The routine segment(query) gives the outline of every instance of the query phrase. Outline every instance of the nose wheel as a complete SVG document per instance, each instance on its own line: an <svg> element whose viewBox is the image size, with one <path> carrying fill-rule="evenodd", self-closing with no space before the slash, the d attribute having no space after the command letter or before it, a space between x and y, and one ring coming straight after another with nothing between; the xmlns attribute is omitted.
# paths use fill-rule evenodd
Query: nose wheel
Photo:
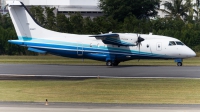
<svg viewBox="0 0 200 112"><path fill-rule="evenodd" d="M177 64L177 66L182 66L183 64L182 65L183 59L176 59L174 60Z"/></svg>
<svg viewBox="0 0 200 112"><path fill-rule="evenodd" d="M182 62L178 62L177 65L178 66L182 66Z"/></svg>

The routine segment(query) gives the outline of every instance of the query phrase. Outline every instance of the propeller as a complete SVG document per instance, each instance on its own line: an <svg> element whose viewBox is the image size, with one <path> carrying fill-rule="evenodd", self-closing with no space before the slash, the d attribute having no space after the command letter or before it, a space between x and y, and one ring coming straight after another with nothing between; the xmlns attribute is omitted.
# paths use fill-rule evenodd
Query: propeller
<svg viewBox="0 0 200 112"><path fill-rule="evenodd" d="M142 46L141 42L145 40L146 39L142 38L139 34L138 36L137 34L138 38L136 42L136 44L139 48L139 55L140 53L140 46Z"/></svg>

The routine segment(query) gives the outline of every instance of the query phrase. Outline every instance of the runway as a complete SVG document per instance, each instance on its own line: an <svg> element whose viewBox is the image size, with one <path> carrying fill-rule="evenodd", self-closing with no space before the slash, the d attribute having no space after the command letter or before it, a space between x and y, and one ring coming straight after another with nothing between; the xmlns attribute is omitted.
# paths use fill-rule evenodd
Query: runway
<svg viewBox="0 0 200 112"><path fill-rule="evenodd" d="M157 104L99 104L81 103L49 103L49 105L45 106L44 103L31 103L13 102L0 102L0 111L5 112L28 112L26 111L33 112L76 112L148 112L146 111L151 112L199 112L200 108L200 105L175 105Z"/></svg>
<svg viewBox="0 0 200 112"><path fill-rule="evenodd" d="M98 77L107 78L200 78L200 67L196 66L185 66L181 67L173 66L120 66L116 67L98 66L89 66L67 65L56 65L34 64L0 64L0 79L9 79L7 80L14 79L31 79L35 80L42 79L70 79L94 78ZM176 105L142 104L98 104L76 103L54 103L50 102L48 106L43 105L46 103L38 103L16 102L0 102L0 111L5 112L52 112L58 111L59 112L118 112L161 112L159 111L166 112L200 112L200 105Z"/></svg>
<svg viewBox="0 0 200 112"><path fill-rule="evenodd" d="M120 66L116 67L98 66L88 66L68 65L60 65L30 64L0 64L0 76L1 78L5 76L26 76L39 77L68 78L92 78L96 77L109 78L200 78L200 67L196 66L184 66L180 67L174 66Z"/></svg>

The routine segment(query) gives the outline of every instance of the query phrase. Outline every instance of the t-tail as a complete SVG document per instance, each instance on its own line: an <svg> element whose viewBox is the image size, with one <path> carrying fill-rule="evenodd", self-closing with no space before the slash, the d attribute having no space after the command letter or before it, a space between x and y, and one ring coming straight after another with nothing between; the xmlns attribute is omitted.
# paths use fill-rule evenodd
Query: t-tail
<svg viewBox="0 0 200 112"><path fill-rule="evenodd" d="M24 41L29 40L33 38L43 38L56 37L64 35L61 33L49 30L42 27L41 27L31 15L30 13L23 3L19 1L7 1L8 8L10 15L11 18L15 28L19 40L23 40ZM13 41L8 41L11 42Z"/></svg>

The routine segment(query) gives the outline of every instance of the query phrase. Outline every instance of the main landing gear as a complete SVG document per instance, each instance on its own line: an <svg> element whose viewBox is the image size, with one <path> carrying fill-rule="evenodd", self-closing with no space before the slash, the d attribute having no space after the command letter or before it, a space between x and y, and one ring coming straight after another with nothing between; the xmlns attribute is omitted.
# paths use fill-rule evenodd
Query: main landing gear
<svg viewBox="0 0 200 112"><path fill-rule="evenodd" d="M106 64L108 66L112 66L112 65L111 61L107 61Z"/></svg>
<svg viewBox="0 0 200 112"><path fill-rule="evenodd" d="M116 61L112 62L111 61L107 61L106 64L108 66L118 66L120 62Z"/></svg>

